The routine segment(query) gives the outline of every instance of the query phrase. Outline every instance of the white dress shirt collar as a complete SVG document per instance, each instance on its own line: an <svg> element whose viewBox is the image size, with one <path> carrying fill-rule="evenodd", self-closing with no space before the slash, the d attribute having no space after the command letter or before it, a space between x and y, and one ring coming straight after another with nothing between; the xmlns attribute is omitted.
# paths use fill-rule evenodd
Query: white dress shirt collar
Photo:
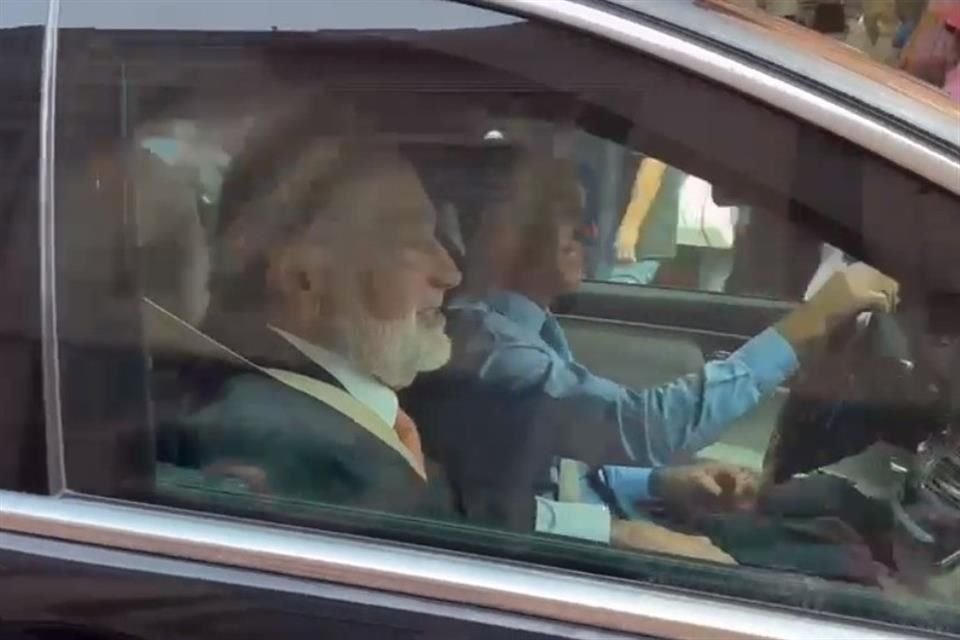
<svg viewBox="0 0 960 640"><path fill-rule="evenodd" d="M370 409L388 425L393 426L396 421L399 405L397 396L394 391L371 376L358 371L355 366L342 356L311 342L307 341L278 328L271 326L269 328L283 338L310 360L332 375L352 397Z"/></svg>

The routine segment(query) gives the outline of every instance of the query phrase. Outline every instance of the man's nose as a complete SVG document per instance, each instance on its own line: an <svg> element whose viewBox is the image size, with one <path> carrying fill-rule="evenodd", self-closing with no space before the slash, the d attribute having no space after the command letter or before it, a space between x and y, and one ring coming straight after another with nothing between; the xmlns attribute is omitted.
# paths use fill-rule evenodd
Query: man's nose
<svg viewBox="0 0 960 640"><path fill-rule="evenodd" d="M436 257L434 261L431 280L435 287L445 290L454 288L459 285L462 279L462 275L448 251L438 242L435 254Z"/></svg>

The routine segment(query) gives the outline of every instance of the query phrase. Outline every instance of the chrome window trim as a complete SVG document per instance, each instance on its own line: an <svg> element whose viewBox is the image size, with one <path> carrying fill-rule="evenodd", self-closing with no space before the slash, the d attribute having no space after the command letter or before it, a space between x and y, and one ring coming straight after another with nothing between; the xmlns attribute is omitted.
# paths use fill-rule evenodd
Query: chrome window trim
<svg viewBox="0 0 960 640"><path fill-rule="evenodd" d="M55 204L55 127L59 12L61 0L48 0L48 12L44 35L40 105L39 192L39 235L40 289L44 411L46 435L48 489L53 493L60 493L66 486L62 423L56 283Z"/></svg>
<svg viewBox="0 0 960 640"><path fill-rule="evenodd" d="M801 120L825 129L941 186L952 193L960 195L960 159L953 158L848 107L834 102L786 79L724 55L701 45L636 21L572 0L473 0L482 5L527 16L547 19L621 44L711 79L790 114Z"/></svg>
<svg viewBox="0 0 960 640"><path fill-rule="evenodd" d="M960 150L960 127L941 109L890 87L802 47L785 47L778 34L752 24L743 19L726 15L721 11L695 5L694 2L663 2L659 0L608 0L627 9L671 24L736 49L747 55L766 60L785 71L807 77L826 89L847 95L868 105L883 104L882 110L903 123L940 139Z"/></svg>
<svg viewBox="0 0 960 640"><path fill-rule="evenodd" d="M348 536L303 530L67 496L58 498L0 491L0 530L235 567L469 605L603 629L671 639L722 638L745 640L805 640L828 637L832 640L898 640L932 637L921 633L826 617L701 594L687 594L637 583L585 575Z"/></svg>

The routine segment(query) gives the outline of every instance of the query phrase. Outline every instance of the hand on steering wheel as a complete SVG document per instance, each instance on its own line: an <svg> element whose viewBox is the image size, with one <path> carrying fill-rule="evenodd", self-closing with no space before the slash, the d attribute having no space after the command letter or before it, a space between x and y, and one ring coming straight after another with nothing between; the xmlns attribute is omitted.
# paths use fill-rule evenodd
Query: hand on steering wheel
<svg viewBox="0 0 960 640"><path fill-rule="evenodd" d="M802 357L815 346L821 346L828 337L863 311L890 312L899 304L899 286L896 281L862 262L847 266L833 274L819 290L803 305L795 310L777 324L777 329Z"/></svg>
<svg viewBox="0 0 960 640"><path fill-rule="evenodd" d="M855 263L838 271L828 279L824 286L811 297L809 304L817 307L828 316L843 319L851 317L863 311L871 311L885 313L893 313L899 304L899 285L897 281L864 263Z"/></svg>
<svg viewBox="0 0 960 640"><path fill-rule="evenodd" d="M858 453L880 440L908 448L914 447L930 433L942 427L938 389L931 381L926 366L915 364L913 350L902 320L893 314L873 312L864 326L848 320L848 328L836 331L830 348L803 365L791 388L790 396L782 409L764 461L764 481L783 482L797 473L808 472Z"/></svg>

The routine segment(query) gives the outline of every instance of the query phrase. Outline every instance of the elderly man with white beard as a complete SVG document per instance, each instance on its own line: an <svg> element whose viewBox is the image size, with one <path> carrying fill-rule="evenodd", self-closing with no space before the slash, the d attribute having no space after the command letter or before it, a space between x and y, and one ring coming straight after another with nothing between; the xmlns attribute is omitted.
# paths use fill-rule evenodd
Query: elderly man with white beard
<svg viewBox="0 0 960 640"><path fill-rule="evenodd" d="M211 303L201 328L211 338L250 363L249 367L194 360L179 368L190 408L160 426L158 441L158 461L233 476L258 491L289 498L404 512L448 514L452 509L438 468L427 468L415 424L399 406L395 390L410 384L418 372L440 368L451 356L441 308L445 292L460 283L459 271L434 236L435 213L412 166L390 145L380 143L354 127L352 114L317 98L302 99L302 105L261 121L231 164L224 181L212 248Z"/></svg>

